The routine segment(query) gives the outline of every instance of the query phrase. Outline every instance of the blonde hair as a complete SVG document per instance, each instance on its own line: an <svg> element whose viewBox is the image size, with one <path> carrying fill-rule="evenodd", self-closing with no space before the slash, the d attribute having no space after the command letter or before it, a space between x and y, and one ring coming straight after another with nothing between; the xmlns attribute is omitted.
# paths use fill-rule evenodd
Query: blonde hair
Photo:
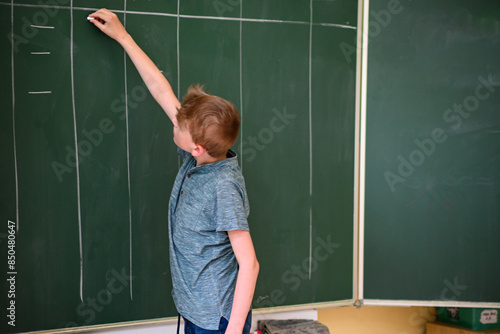
<svg viewBox="0 0 500 334"><path fill-rule="evenodd" d="M237 139L240 127L240 117L237 109L232 103L222 98L206 93L203 86L196 84L189 87L187 93L183 98L183 101L177 115L177 121L180 126L186 126L195 144L203 146L209 155L216 158L225 156L228 150L233 146Z"/></svg>

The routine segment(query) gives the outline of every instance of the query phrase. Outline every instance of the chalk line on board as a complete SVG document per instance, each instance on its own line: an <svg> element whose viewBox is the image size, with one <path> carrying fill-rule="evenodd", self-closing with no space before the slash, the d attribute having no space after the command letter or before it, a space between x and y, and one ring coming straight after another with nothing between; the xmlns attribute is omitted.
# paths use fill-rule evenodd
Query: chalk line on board
<svg viewBox="0 0 500 334"><path fill-rule="evenodd" d="M176 35L177 41L176 39L177 64L177 95L180 99L181 94L180 91L180 41L179 43L180 35L180 0L178 0L177 3L177 12L175 16L176 18L176 24L177 26ZM181 159L179 155L177 157L178 167L180 170L181 164Z"/></svg>
<svg viewBox="0 0 500 334"><path fill-rule="evenodd" d="M244 138L243 129L244 131L244 125L243 100L242 66L242 22L240 19L239 26L239 82L240 85L239 89L240 109L240 138ZM243 174L243 139L240 142L240 167ZM243 4L243 0L240 0L240 18L242 18Z"/></svg>
<svg viewBox="0 0 500 334"><path fill-rule="evenodd" d="M52 91L29 91L31 92L27 92L30 94L52 94Z"/></svg>
<svg viewBox="0 0 500 334"><path fill-rule="evenodd" d="M31 24L30 27L42 29L55 29L55 27L53 26L47 26L35 25Z"/></svg>
<svg viewBox="0 0 500 334"><path fill-rule="evenodd" d="M16 135L15 110L15 101L14 68L14 45L12 42L11 55L11 68L12 90L12 116L13 138L14 169L15 177L15 184L16 194L15 192L16 200L16 231L19 232L19 197L18 174L17 154ZM14 1L12 0L11 3L11 33L14 37Z"/></svg>
<svg viewBox="0 0 500 334"><path fill-rule="evenodd" d="M272 23L299 24L305 25L311 22L287 20L268 19L250 18L236 17L204 16L200 15L189 15L177 13L145 12L147 11L127 11L127 14L143 15L158 16L171 17L193 19L204 19L217 20L230 21L251 22ZM356 30L357 26L352 26L347 24L323 23L311 23L315 26L322 26ZM26 7L39 8L43 7L63 10L67 10L68 8L64 6L57 6L30 4L20 4L18 3L13 6ZM83 11L95 11L100 8L86 7L72 7L72 10ZM126 11L117 9L112 12L119 13L123 13ZM39 28L50 28L50 27L31 25L32 27ZM0 5L6 5L9 3L0 2ZM178 4L177 8L179 8Z"/></svg>
<svg viewBox="0 0 500 334"><path fill-rule="evenodd" d="M309 280L312 276L312 231L313 227L312 212L312 199L313 185L312 181L313 177L312 170L312 107L312 47L313 25L313 0L310 0L310 12L309 35L309 39L308 72L309 70L308 77L308 101L309 133Z"/></svg>
<svg viewBox="0 0 500 334"><path fill-rule="evenodd" d="M79 153L78 144L78 139L76 119L75 93L74 84L74 49L73 45L74 39L74 29L73 6L73 0L71 0L70 5L70 62L71 82L72 102L73 120L74 124L75 155L77 190L77 204L78 216L79 238L80 266L80 298L82 302L84 302L83 295L83 280L84 276L83 255L82 225L81 212L80 187Z"/></svg>
<svg viewBox="0 0 500 334"><path fill-rule="evenodd" d="M129 216L129 265L130 269L129 276L131 277L130 281L129 290L130 299L133 300L133 252L132 237L133 233L132 224L132 214L131 210L132 205L131 200L131 188L130 165L130 152L129 129L129 117L128 94L128 88L127 65L127 55L124 49L123 53L124 65L124 78L125 100L125 110L126 118L125 116L126 136L127 164L128 192L128 200L129 208L128 212ZM127 2L128 1L124 0L124 14L123 23L126 29L127 20L126 22L127 14Z"/></svg>

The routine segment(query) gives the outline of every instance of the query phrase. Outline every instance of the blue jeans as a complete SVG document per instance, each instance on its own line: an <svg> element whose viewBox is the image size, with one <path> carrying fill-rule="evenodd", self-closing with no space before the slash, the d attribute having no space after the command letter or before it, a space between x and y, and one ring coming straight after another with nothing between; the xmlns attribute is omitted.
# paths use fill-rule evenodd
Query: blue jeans
<svg viewBox="0 0 500 334"><path fill-rule="evenodd" d="M199 327L183 317L184 321L184 333L187 334L224 334L228 325L228 321L223 316L221 318L218 330L207 330ZM251 323L252 315L252 311L250 311L245 322L244 328L242 334L249 334L250 332Z"/></svg>

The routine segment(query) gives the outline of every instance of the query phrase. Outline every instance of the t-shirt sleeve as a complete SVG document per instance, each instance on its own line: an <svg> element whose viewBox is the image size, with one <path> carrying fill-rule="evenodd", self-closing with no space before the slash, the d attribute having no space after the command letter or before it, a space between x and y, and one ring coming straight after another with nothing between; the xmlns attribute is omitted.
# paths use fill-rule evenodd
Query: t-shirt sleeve
<svg viewBox="0 0 500 334"><path fill-rule="evenodd" d="M249 231L249 227L247 219L249 212L249 206L246 191L243 189L235 182L225 180L227 181L222 181L217 184L215 196L216 198L214 210L215 210L216 231L219 232L235 230L244 230Z"/></svg>

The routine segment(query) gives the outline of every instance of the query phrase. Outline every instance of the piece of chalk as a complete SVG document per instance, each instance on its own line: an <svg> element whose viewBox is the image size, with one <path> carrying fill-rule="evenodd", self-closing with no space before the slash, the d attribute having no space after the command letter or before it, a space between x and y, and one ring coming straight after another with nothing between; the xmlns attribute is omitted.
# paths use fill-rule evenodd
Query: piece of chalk
<svg viewBox="0 0 500 334"><path fill-rule="evenodd" d="M91 16L87 17L87 21L88 19L90 21L96 19L93 17L89 17Z"/></svg>

